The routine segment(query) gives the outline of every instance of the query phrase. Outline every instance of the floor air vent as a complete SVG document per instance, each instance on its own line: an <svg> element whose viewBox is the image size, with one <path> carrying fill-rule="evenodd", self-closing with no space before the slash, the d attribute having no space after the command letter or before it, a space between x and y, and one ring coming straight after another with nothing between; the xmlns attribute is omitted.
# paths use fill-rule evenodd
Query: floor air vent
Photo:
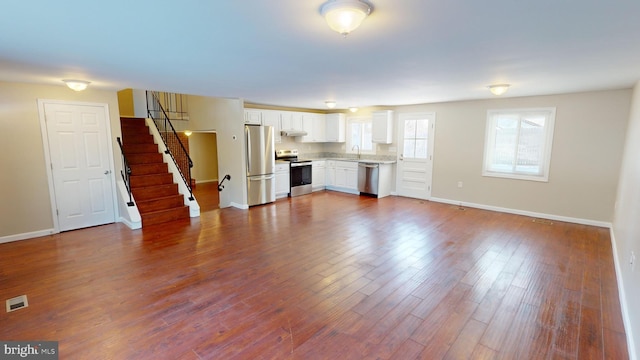
<svg viewBox="0 0 640 360"><path fill-rule="evenodd" d="M6 300L6 310L7 312L11 312L28 306L28 302L27 297L26 295L23 295L16 297Z"/></svg>
<svg viewBox="0 0 640 360"><path fill-rule="evenodd" d="M532 220L532 222L537 223L548 225L553 225L553 222L549 220L544 219L540 219L536 218Z"/></svg>

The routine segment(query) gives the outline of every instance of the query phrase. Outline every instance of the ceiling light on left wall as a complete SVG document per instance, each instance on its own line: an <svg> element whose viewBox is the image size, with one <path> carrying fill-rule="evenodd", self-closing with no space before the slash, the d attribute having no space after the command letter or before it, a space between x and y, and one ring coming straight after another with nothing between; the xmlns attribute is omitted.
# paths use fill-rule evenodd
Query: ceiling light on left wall
<svg viewBox="0 0 640 360"><path fill-rule="evenodd" d="M89 81L77 80L67 79L63 79L65 80L62 80L69 88L75 91L82 91L86 89L90 83Z"/></svg>

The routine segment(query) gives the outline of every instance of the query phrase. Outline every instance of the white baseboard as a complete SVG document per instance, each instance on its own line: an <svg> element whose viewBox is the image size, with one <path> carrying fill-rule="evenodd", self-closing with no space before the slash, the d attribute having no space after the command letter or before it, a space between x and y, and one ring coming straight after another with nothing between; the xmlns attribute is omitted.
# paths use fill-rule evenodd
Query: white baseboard
<svg viewBox="0 0 640 360"><path fill-rule="evenodd" d="M0 243L5 243L22 240L45 236L50 235L56 233L54 228L49 229L41 230L38 231L26 233L12 235L0 237Z"/></svg>
<svg viewBox="0 0 640 360"><path fill-rule="evenodd" d="M628 306L626 299L625 289L621 273L621 267L618 256L615 235L612 227L610 229L611 245L613 250L613 254L618 290L621 307L622 315L626 336L629 355L629 360L638 360L636 354L635 345L633 341L634 338L632 332L631 321L629 317Z"/></svg>
<svg viewBox="0 0 640 360"><path fill-rule="evenodd" d="M130 221L124 218L125 217L120 217L118 221L124 224L128 227L133 230L142 228L142 224L141 221L135 222Z"/></svg>
<svg viewBox="0 0 640 360"><path fill-rule="evenodd" d="M249 208L250 207L246 204L239 204L231 201L230 206L240 209L245 210Z"/></svg>
<svg viewBox="0 0 640 360"><path fill-rule="evenodd" d="M454 200L432 197L428 200L437 202L468 207L513 214L558 221L601 227L611 228L612 224L610 222L606 222L593 220L568 217L542 213L499 207L473 203L463 202Z"/></svg>

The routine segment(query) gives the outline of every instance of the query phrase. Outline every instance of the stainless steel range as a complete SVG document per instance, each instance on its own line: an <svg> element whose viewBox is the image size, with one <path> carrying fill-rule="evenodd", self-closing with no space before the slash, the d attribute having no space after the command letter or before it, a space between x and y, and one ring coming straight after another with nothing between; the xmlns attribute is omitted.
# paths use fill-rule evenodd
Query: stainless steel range
<svg viewBox="0 0 640 360"><path fill-rule="evenodd" d="M291 150L277 150L275 156L275 160L281 160L288 161L290 165L290 189L289 196L292 197L312 193L312 161L298 158L298 149L293 149Z"/></svg>

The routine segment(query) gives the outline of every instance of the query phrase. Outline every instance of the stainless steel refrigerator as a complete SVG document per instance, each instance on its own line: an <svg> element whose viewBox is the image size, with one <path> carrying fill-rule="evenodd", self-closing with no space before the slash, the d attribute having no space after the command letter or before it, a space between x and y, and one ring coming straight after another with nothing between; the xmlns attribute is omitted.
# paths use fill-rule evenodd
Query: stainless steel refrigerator
<svg viewBox="0 0 640 360"><path fill-rule="evenodd" d="M245 125L246 156L247 160L246 168L248 203L249 206L264 204L275 201L275 174L274 176L275 162L274 131L273 126Z"/></svg>

